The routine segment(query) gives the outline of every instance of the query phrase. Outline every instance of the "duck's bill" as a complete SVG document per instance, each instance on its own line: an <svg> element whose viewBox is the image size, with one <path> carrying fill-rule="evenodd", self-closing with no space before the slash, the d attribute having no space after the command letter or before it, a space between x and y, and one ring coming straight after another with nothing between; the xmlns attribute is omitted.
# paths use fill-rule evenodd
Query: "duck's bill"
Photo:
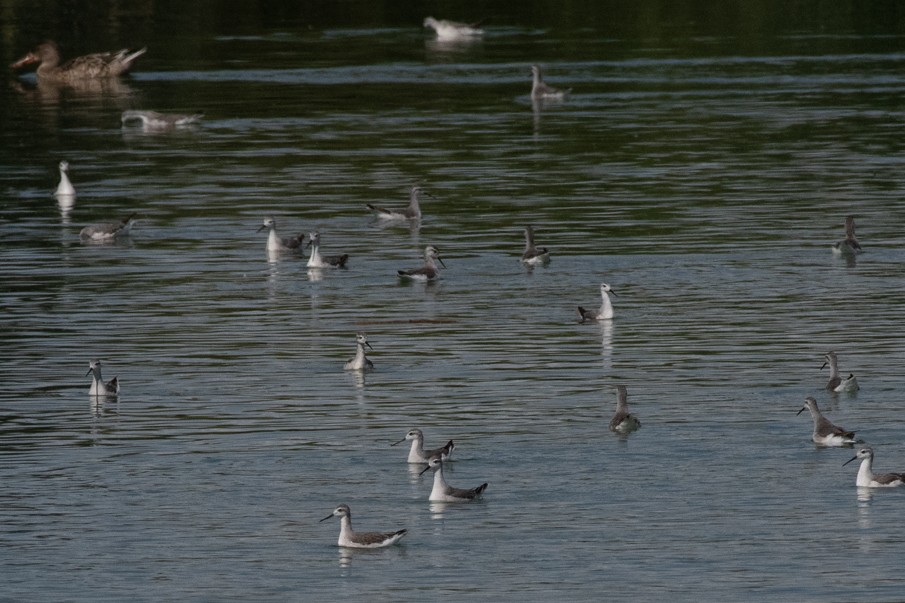
<svg viewBox="0 0 905 603"><path fill-rule="evenodd" d="M22 58L15 62L10 65L10 69L16 70L28 65L35 63L39 61L39 57L33 53L29 53Z"/></svg>

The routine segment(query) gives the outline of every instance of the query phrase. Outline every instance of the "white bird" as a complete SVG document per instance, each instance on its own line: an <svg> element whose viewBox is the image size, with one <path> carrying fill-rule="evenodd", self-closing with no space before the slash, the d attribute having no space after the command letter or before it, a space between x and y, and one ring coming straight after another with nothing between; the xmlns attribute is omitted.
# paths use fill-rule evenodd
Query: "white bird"
<svg viewBox="0 0 905 603"><path fill-rule="evenodd" d="M860 390L856 377L851 373L844 379L840 376L837 355L833 350L824 355L825 361L821 368L822 369L829 365L831 374L828 382L825 387L826 390L832 392L854 392Z"/></svg>
<svg viewBox="0 0 905 603"><path fill-rule="evenodd" d="M797 412L798 416L805 410L809 410L814 423L814 427L812 435L812 441L818 445L836 447L846 446L856 443L855 436L855 432L845 430L833 424L823 416L818 407L815 398L807 396L804 407Z"/></svg>
<svg viewBox="0 0 905 603"><path fill-rule="evenodd" d="M142 128L146 131L165 131L196 124L203 118L204 112L199 112L192 114L164 113L153 111L147 111L129 110L123 112L121 116L121 121L124 127L133 122L137 121L141 121Z"/></svg>
<svg viewBox="0 0 905 603"><path fill-rule="evenodd" d="M578 308L579 315L582 322L597 320L598 321L609 320L613 318L614 312L612 304L608 294L611 293L616 294L609 285L605 283L601 283L600 288L602 300L602 306L597 310L588 310L580 306Z"/></svg>
<svg viewBox="0 0 905 603"><path fill-rule="evenodd" d="M439 250L435 247L430 245L425 248L425 264L419 268L404 270L398 270L397 272L400 278L409 278L414 280L431 281L440 277L440 271L436 262L439 262L445 269L445 265L439 255Z"/></svg>
<svg viewBox="0 0 905 603"><path fill-rule="evenodd" d="M89 396L118 396L120 389L118 376L107 382L103 381L101 373L101 360L93 360L89 362L89 369L86 375L92 374L92 384L89 391Z"/></svg>
<svg viewBox="0 0 905 603"><path fill-rule="evenodd" d="M320 253L320 232L313 232L309 234L309 239L306 247L311 247L311 252L307 263L307 267L312 268L335 268L333 267L345 268L349 256L347 254L328 256L322 256Z"/></svg>
<svg viewBox="0 0 905 603"><path fill-rule="evenodd" d="M359 370L363 371L373 369L374 366L372 361L367 358L365 350L365 345L369 348L373 349L369 343L365 333L358 333L356 337L357 349L356 356L345 364L345 370Z"/></svg>
<svg viewBox="0 0 905 603"><path fill-rule="evenodd" d="M609 424L609 429L615 432L625 434L636 430L641 427L641 423L634 415L629 412L627 402L627 388L623 385L616 385L617 395L617 400L616 411Z"/></svg>
<svg viewBox="0 0 905 603"><path fill-rule="evenodd" d="M107 242L112 241L119 237L130 236L132 227L136 224L135 212L127 217L117 222L100 223L84 227L80 232L80 237L83 241L90 242Z"/></svg>
<svg viewBox="0 0 905 603"><path fill-rule="evenodd" d="M463 40L472 38L483 35L483 30L479 28L480 23L469 24L456 22L448 20L439 20L429 16L424 19L423 26L426 28L432 28L435 32L438 40L445 41Z"/></svg>
<svg viewBox="0 0 905 603"><path fill-rule="evenodd" d="M480 497L486 489L488 485L486 482L472 489L465 489L450 487L445 480L443 472L443 462L440 455L435 455L428 461L428 465L420 474L432 469L434 473L433 487L429 497L429 501L440 502L464 502L474 500Z"/></svg>
<svg viewBox="0 0 905 603"><path fill-rule="evenodd" d="M424 442L423 432L419 429L413 429L408 432L404 438L390 445L395 446L405 441L413 441L406 461L409 463L428 463L431 457L440 455L442 461L448 461L455 448L454 440L449 440L446 445L440 448L428 450L424 450L423 446Z"/></svg>
<svg viewBox="0 0 905 603"><path fill-rule="evenodd" d="M533 227L529 225L525 227L525 249L520 260L527 265L535 265L547 263L550 258L548 249L544 247L539 248L535 247Z"/></svg>
<svg viewBox="0 0 905 603"><path fill-rule="evenodd" d="M853 216L847 216L844 223L845 229L845 239L838 242L833 245L833 252L839 254L851 257L862 252L862 248L855 235L855 224Z"/></svg>
<svg viewBox="0 0 905 603"><path fill-rule="evenodd" d="M864 447L859 450L853 458L843 464L844 466L857 459L861 459L861 463L856 480L856 486L861 487L895 487L905 485L905 473L897 473L875 474L872 471L872 464L874 457L874 451L869 447Z"/></svg>
<svg viewBox="0 0 905 603"><path fill-rule="evenodd" d="M281 238L277 232L276 228L275 221L271 216L264 219L262 226L258 228L257 233L266 228L270 228L266 248L268 252L273 253L284 251L299 251L305 234L301 233L295 237Z"/></svg>
<svg viewBox="0 0 905 603"><path fill-rule="evenodd" d="M392 545L398 542L407 532L406 528L393 532L357 532L352 529L350 506L341 503L330 515L319 521L324 522L332 517L339 517L341 521L341 529L337 545L343 547L374 549Z"/></svg>
<svg viewBox="0 0 905 603"><path fill-rule="evenodd" d="M59 164L60 181L54 195L57 197L73 197L76 195L76 191L68 176L69 168L69 163L63 159Z"/></svg>
<svg viewBox="0 0 905 603"><path fill-rule="evenodd" d="M563 90L552 87L548 85L543 81L541 69L538 65L532 65L531 68L533 80L532 85L531 96L532 100L563 100L571 91L571 89Z"/></svg>
<svg viewBox="0 0 905 603"><path fill-rule="evenodd" d="M419 186L416 185L411 188L409 205L403 210L392 210L370 204L366 206L372 210L377 218L385 220L409 220L416 221L421 219L422 215L420 207L420 198L422 194L430 195Z"/></svg>

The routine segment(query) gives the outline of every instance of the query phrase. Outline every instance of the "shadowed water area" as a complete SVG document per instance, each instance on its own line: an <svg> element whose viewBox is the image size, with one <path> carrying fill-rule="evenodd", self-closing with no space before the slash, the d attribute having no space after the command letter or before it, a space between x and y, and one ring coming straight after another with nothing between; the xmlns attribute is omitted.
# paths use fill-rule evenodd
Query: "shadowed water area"
<svg viewBox="0 0 905 603"><path fill-rule="evenodd" d="M0 93L0 543L1 599L13 601L538 599L663 601L902 600L905 489L858 492L853 450L816 448L803 399L814 395L828 418L875 448L877 471L905 471L902 328L905 11L895 3L641 3L315 3L139 3L127 9L105 2L4 3L0 57L6 66L46 37L58 40L64 56L147 45L132 75L102 86L61 87L36 83L34 74L8 75ZM457 488L490 483L482 501L465 504L428 503L432 475L406 463L408 444L390 447L413 427L423 429L428 447L457 443L445 477ZM282 237L319 230L323 254L349 253L348 269L308 270L303 254L269 257L259 225L273 215ZM347 502L357 530L409 530L399 545L373 552L339 549L339 520L317 521ZM119 122L122 110L205 111L197 126L156 134ZM489 17L478 40L443 44L420 26L426 15L466 21ZM425 188L420 225L381 224L365 204L403 208L415 183ZM108 246L81 243L82 226L140 214L131 236ZM437 283L400 282L396 271L420 266L426 245L437 246L446 267ZM857 394L829 394L822 355L831 349L862 386ZM91 400L86 372L93 357L122 384L119 399ZM642 429L624 438L607 431L621 383ZM535 105L529 98L532 64L542 65L548 84L573 90L564 102ZM613 286L614 321L580 324L576 307L599 308L601 281ZM519 262L525 224L551 253L550 264L527 269ZM864 253L848 260L830 252L853 214ZM345 371L358 332L367 332L374 372ZM78 198L64 207L53 198L60 160L67 160Z"/></svg>

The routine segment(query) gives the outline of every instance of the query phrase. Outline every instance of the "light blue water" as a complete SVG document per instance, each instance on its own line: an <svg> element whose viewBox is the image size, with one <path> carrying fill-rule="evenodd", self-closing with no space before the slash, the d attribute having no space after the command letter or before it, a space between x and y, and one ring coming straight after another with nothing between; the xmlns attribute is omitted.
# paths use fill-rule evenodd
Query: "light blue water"
<svg viewBox="0 0 905 603"><path fill-rule="evenodd" d="M300 38L206 40L230 48L229 61L194 67L150 61L116 95L8 89L2 121L0 255L3 380L0 384L0 562L5 600L169 600L462 599L900 600L904 490L857 496L851 450L815 449L807 415L795 416L806 395L815 395L830 418L875 446L878 470L905 471L902 416L902 225L901 52L845 53L839 41L817 38L833 51L804 54L796 39L772 53L738 56L729 40L715 40L712 54L682 59L652 46L619 58L581 54L579 41L504 29L472 47L441 48L410 29L330 30L303 40L309 60L295 60ZM404 463L408 449L388 446L414 427L424 429L429 447L454 439L458 447L447 479L461 488L491 483L480 503L442 506L427 502L431 477ZM284 235L320 230L324 253L350 253L348 271L309 272L297 256L268 262L258 225L272 214ZM351 505L356 529L409 529L400 546L378 551L339 551L337 521L317 522L342 501ZM540 40L569 47L545 70L550 84L575 88L568 102L534 111L528 99L530 52ZM123 108L207 111L202 127L159 137L119 127ZM420 229L381 226L369 216L365 203L403 207L415 181L430 191ZM134 212L143 216L128 243L84 247L77 236L83 225ZM448 268L437 285L402 284L395 270L417 266L425 245L437 245ZM821 355L832 348L864 388L855 396L825 394ZM84 372L95 356L123 383L120 400L92 405ZM606 431L620 382L644 427L624 440ZM829 252L846 215L855 214L865 254L850 264ZM601 280L617 291L613 324L578 324L576 306L598 307ZM80 197L65 217L52 199L58 160L66 158ZM368 332L376 370L363 377L341 370L355 350L355 332ZM552 254L550 266L527 270L519 264L524 224Z"/></svg>

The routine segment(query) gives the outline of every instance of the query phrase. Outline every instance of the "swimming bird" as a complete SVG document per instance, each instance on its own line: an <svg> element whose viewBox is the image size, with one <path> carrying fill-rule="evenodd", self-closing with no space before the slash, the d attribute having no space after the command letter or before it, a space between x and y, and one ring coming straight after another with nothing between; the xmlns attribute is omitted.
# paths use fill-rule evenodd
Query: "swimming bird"
<svg viewBox="0 0 905 603"><path fill-rule="evenodd" d="M319 251L320 239L320 232L313 232L309 234L309 239L306 247L311 247L311 252L307 263L307 267L312 268L332 268L334 267L345 268L349 256L346 254L330 256L322 256Z"/></svg>
<svg viewBox="0 0 905 603"><path fill-rule="evenodd" d="M525 227L525 250L520 260L527 265L534 265L543 264L549 261L549 252L546 247L536 248L534 242L534 234L532 226L529 225Z"/></svg>
<svg viewBox="0 0 905 603"><path fill-rule="evenodd" d="M425 248L424 257L425 255L425 264L419 268L406 270L399 270L397 271L400 278L407 278L424 281L431 281L440 278L440 271L435 262L439 262L445 269L445 265L439 255L439 250L435 247L430 245Z"/></svg>
<svg viewBox="0 0 905 603"><path fill-rule="evenodd" d="M862 248L855 235L855 224L853 215L845 217L845 239L834 244L833 247L833 252L839 254L849 256L853 256L862 252Z"/></svg>
<svg viewBox="0 0 905 603"><path fill-rule="evenodd" d="M59 164L60 181L54 194L56 197L67 196L76 196L76 191L68 176L69 168L69 163L63 159Z"/></svg>
<svg viewBox="0 0 905 603"><path fill-rule="evenodd" d="M369 343L366 334L362 333L358 333L356 337L357 351L356 356L345 364L345 370L370 370L374 367L373 362L366 357L365 346L369 348L373 349Z"/></svg>
<svg viewBox="0 0 905 603"><path fill-rule="evenodd" d="M858 391L859 387L856 377L851 373L844 379L839 375L837 355L833 350L824 355L825 361L821 368L823 370L829 363L831 373L830 378L825 387L826 391L837 392L853 392Z"/></svg>
<svg viewBox="0 0 905 603"><path fill-rule="evenodd" d="M434 455L428 460L428 465L419 475L429 470L433 470L434 474L433 487L429 497L429 501L440 502L465 502L477 499L481 496L488 486L486 482L472 489L465 489L450 487L445 480L443 472L443 462L440 455Z"/></svg>
<svg viewBox="0 0 905 603"><path fill-rule="evenodd" d="M608 294L611 293L616 294L609 285L605 283L601 283L600 288L602 300L602 306L597 310L587 310L579 305L578 310L579 315L582 322L597 320L598 321L609 320L613 318L614 314L613 307Z"/></svg>
<svg viewBox="0 0 905 603"><path fill-rule="evenodd" d="M398 542L407 532L406 528L393 532L357 532L352 529L350 507L345 504L339 504L331 514L319 521L323 522L333 517L339 517L341 521L341 529L337 545L343 547L374 549L392 545Z"/></svg>
<svg viewBox="0 0 905 603"><path fill-rule="evenodd" d="M865 447L858 450L855 456L842 464L844 466L858 459L861 459L861 463L856 480L856 486L861 487L895 487L905 485L905 473L897 473L875 474L872 471L872 464L874 457L874 453L871 447Z"/></svg>
<svg viewBox="0 0 905 603"><path fill-rule="evenodd" d="M627 396L627 388L623 385L616 385L617 399L616 411L609 424L609 429L615 432L625 434L636 430L641 427L641 423L634 415L629 412L626 400Z"/></svg>
<svg viewBox="0 0 905 603"><path fill-rule="evenodd" d="M551 87L544 82L542 78L541 68L537 65L532 65L531 68L533 80L531 94L532 100L563 100L571 91L571 89L563 90Z"/></svg>
<svg viewBox="0 0 905 603"><path fill-rule="evenodd" d="M814 422L814 427L812 435L812 441L819 445L837 447L850 445L856 443L855 436L855 432L845 430L832 424L829 420L824 417L818 408L815 398L807 396L804 407L797 412L798 416L805 410L809 410Z"/></svg>
<svg viewBox="0 0 905 603"><path fill-rule="evenodd" d="M390 445L393 446L397 445L405 441L413 441L406 461L409 463L427 463L434 456L440 456L441 460L448 461L455 448L454 440L449 440L446 445L440 448L428 450L424 450L423 446L424 442L423 432L419 429L411 429L404 438Z"/></svg>
<svg viewBox="0 0 905 603"><path fill-rule="evenodd" d="M141 121L142 126L145 131L166 131L181 127L197 124L204 116L204 112L199 112L192 114L164 113L153 111L145 111L130 110L122 112L121 121L124 127L133 122Z"/></svg>
<svg viewBox="0 0 905 603"><path fill-rule="evenodd" d="M49 40L39 45L21 59L10 65L11 69L16 70L31 64L39 63L36 73L38 80L62 83L93 79L114 78L129 71L134 61L147 51L146 47L131 53L128 48L112 52L90 54L74 58L61 65L58 46L53 42Z"/></svg>
<svg viewBox="0 0 905 603"><path fill-rule="evenodd" d="M100 223L84 227L80 232L80 237L83 241L90 242L107 242L112 241L119 237L130 236L132 228L136 222L136 212L117 222Z"/></svg>
<svg viewBox="0 0 905 603"><path fill-rule="evenodd" d="M270 229L266 247L267 251L272 253L284 251L300 251L302 242L304 237L304 233L300 233L297 237L281 238L278 234L276 228L275 221L271 216L264 219L262 226L258 228L257 233L266 228Z"/></svg>
<svg viewBox="0 0 905 603"><path fill-rule="evenodd" d="M410 194L410 201L408 206L403 210L392 210L369 204L366 206L372 210L377 218L385 220L420 220L422 215L419 203L422 193L431 196L418 185L412 187Z"/></svg>
<svg viewBox="0 0 905 603"><path fill-rule="evenodd" d="M479 28L480 22L471 24L462 23L446 20L439 20L429 16L423 21L423 26L431 28L435 31L438 40L446 41L461 40L483 35L483 30Z"/></svg>
<svg viewBox="0 0 905 603"><path fill-rule="evenodd" d="M85 376L92 373L92 384L89 391L89 396L118 396L120 389L118 376L107 382L103 381L101 373L101 361L96 359L89 362L89 369Z"/></svg>

